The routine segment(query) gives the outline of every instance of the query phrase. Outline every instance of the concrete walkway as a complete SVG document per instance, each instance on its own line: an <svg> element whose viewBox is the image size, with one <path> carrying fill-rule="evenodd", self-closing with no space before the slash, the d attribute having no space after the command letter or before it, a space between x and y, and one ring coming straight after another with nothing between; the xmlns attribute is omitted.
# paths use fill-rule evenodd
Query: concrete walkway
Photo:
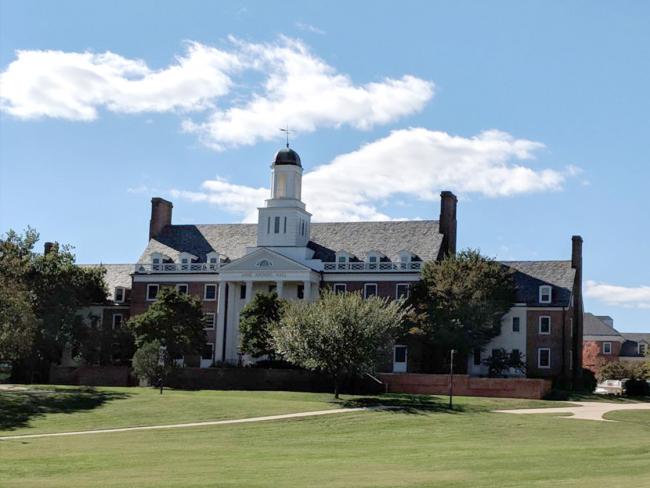
<svg viewBox="0 0 650 488"><path fill-rule="evenodd" d="M275 420L299 418L355 412L369 410L369 408L362 407L358 408L343 408L287 414L259 417L240 419L174 424L132 427L108 429L38 434L31 434L0 437L0 441L29 439L51 437L76 436L81 435L100 434L137 431L171 429L223 425L249 423Z"/></svg>
<svg viewBox="0 0 650 488"><path fill-rule="evenodd" d="M520 414L538 414L561 413L572 414L572 416L561 417L563 418L602 421L610 421L603 418L603 415L611 411L630 410L650 410L650 403L622 403L600 402L570 402L579 406L528 409L498 410L494 411L499 413Z"/></svg>

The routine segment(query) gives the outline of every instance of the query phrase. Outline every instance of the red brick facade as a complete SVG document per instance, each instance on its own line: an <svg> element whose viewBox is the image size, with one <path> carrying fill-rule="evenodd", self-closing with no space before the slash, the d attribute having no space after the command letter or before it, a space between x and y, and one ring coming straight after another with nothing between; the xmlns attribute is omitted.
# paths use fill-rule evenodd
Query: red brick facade
<svg viewBox="0 0 650 488"><path fill-rule="evenodd" d="M573 313L572 309L565 310L557 309L536 309L527 311L527 331L526 338L527 346L526 351L527 373L528 377L556 377L562 375L568 377L572 366L571 352L572 336L571 326ZM540 349L548 349L550 353L548 367L540 366L540 354L544 354ZM544 327L540 325L541 317L550 317L550 333L545 334Z"/></svg>

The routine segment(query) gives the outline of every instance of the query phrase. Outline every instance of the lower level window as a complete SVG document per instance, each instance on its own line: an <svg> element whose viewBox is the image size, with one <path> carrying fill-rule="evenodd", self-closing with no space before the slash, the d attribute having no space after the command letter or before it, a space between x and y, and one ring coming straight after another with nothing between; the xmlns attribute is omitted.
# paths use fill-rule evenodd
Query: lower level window
<svg viewBox="0 0 650 488"><path fill-rule="evenodd" d="M209 329L214 329L215 325L215 313L205 313L204 316L204 328Z"/></svg>
<svg viewBox="0 0 650 488"><path fill-rule="evenodd" d="M481 357L481 350L480 348L476 348L473 352L473 364L477 366L481 365L482 360Z"/></svg>
<svg viewBox="0 0 650 488"><path fill-rule="evenodd" d="M304 285L298 285L297 288L297 298L300 299L304 299Z"/></svg>
<svg viewBox="0 0 650 488"><path fill-rule="evenodd" d="M409 296L409 285L407 284L397 284L396 287L396 298L399 299L407 299Z"/></svg>
<svg viewBox="0 0 650 488"><path fill-rule="evenodd" d="M341 294L346 292L346 284L342 283L337 283L333 285L333 290L335 294Z"/></svg>
<svg viewBox="0 0 650 488"><path fill-rule="evenodd" d="M364 287L364 298L368 298L371 296L376 296L377 294L377 284L365 284Z"/></svg>
<svg viewBox="0 0 650 488"><path fill-rule="evenodd" d="M113 329L118 329L122 326L123 316L122 314L113 314L112 321L112 325Z"/></svg>
<svg viewBox="0 0 650 488"><path fill-rule="evenodd" d="M608 355L610 355L612 352L612 345L610 342L607 342L603 343L603 354Z"/></svg>
<svg viewBox="0 0 650 488"><path fill-rule="evenodd" d="M152 301L156 299L159 289L159 285L157 284L148 284L147 287L147 300Z"/></svg>
<svg viewBox="0 0 650 488"><path fill-rule="evenodd" d="M538 348L538 368L550 368L551 364L551 353L549 348Z"/></svg>
<svg viewBox="0 0 650 488"><path fill-rule="evenodd" d="M208 343L203 347L202 358L204 360L211 360L213 357L213 352L214 344L212 343Z"/></svg>

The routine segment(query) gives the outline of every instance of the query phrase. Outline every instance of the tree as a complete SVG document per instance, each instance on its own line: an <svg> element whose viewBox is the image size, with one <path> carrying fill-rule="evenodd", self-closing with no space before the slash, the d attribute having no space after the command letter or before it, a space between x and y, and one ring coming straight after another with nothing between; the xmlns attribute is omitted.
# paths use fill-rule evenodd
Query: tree
<svg viewBox="0 0 650 488"><path fill-rule="evenodd" d="M243 353L247 353L256 358L267 355L273 361L276 353L272 339L271 332L272 328L281 318L286 301L279 299L276 291L268 294L259 293L247 304L243 308L240 313L240 321L239 325L240 333L240 349Z"/></svg>
<svg viewBox="0 0 650 488"><path fill-rule="evenodd" d="M132 365L134 372L139 379L143 379L147 381L153 386L164 379L170 373L170 366L168 361L160 361L161 345L159 341L155 341L143 343L133 356Z"/></svg>
<svg viewBox="0 0 650 488"><path fill-rule="evenodd" d="M289 361L306 369L323 371L333 379L335 399L339 397L340 380L346 375L359 374L372 371L378 355L387 350L398 333L408 311L402 302L373 297L364 300L359 293L336 294L330 291L325 291L320 300L310 303L299 301L288 303L279 324L271 330L276 351Z"/></svg>
<svg viewBox="0 0 650 488"><path fill-rule="evenodd" d="M155 302L143 313L132 317L127 323L127 327L133 332L138 350L145 344L157 341L167 350L167 355L170 359L186 355L200 354L206 343L204 317L199 300L188 294L179 293L174 288L163 288L159 293Z"/></svg>
<svg viewBox="0 0 650 488"><path fill-rule="evenodd" d="M22 347L19 355L23 369L15 372L21 380L30 380L26 371L40 370L42 379L47 376L50 363L60 361L62 353L68 343L78 348L84 325L77 312L82 308L106 300L106 291L103 278L104 269L81 268L75 265L75 258L70 247L54 245L49 253L42 255L33 252L39 237L34 229L29 228L21 235L10 229L0 241L0 286L3 290L3 299L12 304L8 317L15 316L16 308L24 312L22 321L14 322L13 326L24 330L11 329L25 342L29 336L33 338L32 348ZM32 315L26 311L31 307Z"/></svg>
<svg viewBox="0 0 650 488"><path fill-rule="evenodd" d="M463 354L482 347L499 334L503 315L509 311L516 299L516 290L512 271L494 260L483 256L476 250L465 250L456 255L448 256L441 261L427 262L423 267L421 281L413 287L410 302L415 311L414 319L411 324L411 334L419 336L435 349L437 358L453 348Z"/></svg>
<svg viewBox="0 0 650 488"><path fill-rule="evenodd" d="M28 353L31 349L37 325L37 321L33 310L31 297L22 284L11 281L4 276L0 276L0 363L13 361Z"/></svg>
<svg viewBox="0 0 650 488"><path fill-rule="evenodd" d="M485 359L483 362L488 368L488 376L493 377L503 377L511 368L525 374L526 366L523 354L518 351L509 352L503 348L493 350L492 355Z"/></svg>
<svg viewBox="0 0 650 488"><path fill-rule="evenodd" d="M586 368L596 371L606 362L600 354L600 347L596 341L584 341L583 346L583 364Z"/></svg>

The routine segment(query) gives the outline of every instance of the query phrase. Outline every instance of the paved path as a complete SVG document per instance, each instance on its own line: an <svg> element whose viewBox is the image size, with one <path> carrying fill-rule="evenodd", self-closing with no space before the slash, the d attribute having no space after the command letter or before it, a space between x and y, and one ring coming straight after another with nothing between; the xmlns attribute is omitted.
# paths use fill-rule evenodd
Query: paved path
<svg viewBox="0 0 650 488"><path fill-rule="evenodd" d="M362 407L358 408L344 408L315 411L250 418L229 420L209 421L189 423L160 425L131 427L81 431L20 435L0 437L0 441L9 440L15 440L39 438L85 435L136 431L170 429L222 425L248 423L275 420L298 418L355 412L369 410L368 408Z"/></svg>
<svg viewBox="0 0 650 488"><path fill-rule="evenodd" d="M622 403L600 402L570 402L579 406L556 407L550 408L525 409L499 410L494 411L499 413L522 414L537 414L560 413L569 413L574 415L561 418L603 421L610 421L603 418L603 415L611 411L628 410L650 410L650 403Z"/></svg>

